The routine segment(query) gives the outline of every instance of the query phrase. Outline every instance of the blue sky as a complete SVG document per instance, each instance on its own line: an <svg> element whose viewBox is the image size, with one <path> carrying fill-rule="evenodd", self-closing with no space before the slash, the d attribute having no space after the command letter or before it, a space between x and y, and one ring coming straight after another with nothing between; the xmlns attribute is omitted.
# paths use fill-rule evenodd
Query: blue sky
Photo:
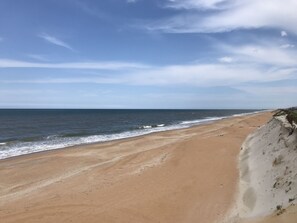
<svg viewBox="0 0 297 223"><path fill-rule="evenodd" d="M297 106L297 25L296 0L162 0L28 0L1 0L0 5L0 108L272 108Z"/></svg>

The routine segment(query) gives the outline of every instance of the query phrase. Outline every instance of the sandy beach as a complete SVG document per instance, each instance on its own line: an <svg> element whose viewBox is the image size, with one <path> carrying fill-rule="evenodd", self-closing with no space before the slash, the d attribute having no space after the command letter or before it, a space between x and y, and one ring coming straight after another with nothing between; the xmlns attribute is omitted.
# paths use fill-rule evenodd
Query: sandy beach
<svg viewBox="0 0 297 223"><path fill-rule="evenodd" d="M235 201L238 191L239 172L238 167L238 158L241 146L248 135L268 121L273 115L269 112L255 114L225 119L212 123L185 129L157 133L129 139L69 148L32 154L6 159L0 161L0 215L1 223L20 222L116 222L171 222L199 222L204 223L221 222L227 216Z"/></svg>

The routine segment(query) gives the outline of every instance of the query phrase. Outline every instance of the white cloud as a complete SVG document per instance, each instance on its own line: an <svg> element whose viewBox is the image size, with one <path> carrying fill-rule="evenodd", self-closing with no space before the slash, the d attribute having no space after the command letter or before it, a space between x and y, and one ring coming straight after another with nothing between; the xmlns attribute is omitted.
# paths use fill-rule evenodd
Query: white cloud
<svg viewBox="0 0 297 223"><path fill-rule="evenodd" d="M92 4L89 5L87 2L88 1L79 0L75 0L74 3L78 9L82 10L82 11L91 16L104 20L109 21L111 18L109 14L99 9Z"/></svg>
<svg viewBox="0 0 297 223"><path fill-rule="evenodd" d="M74 51L74 50L70 45L63 41L53 36L51 36L45 33L43 33L38 36L43 39L52 44L66 48L70 50Z"/></svg>
<svg viewBox="0 0 297 223"><path fill-rule="evenodd" d="M191 9L195 8L200 9L216 9L218 8L220 3L226 2L228 0L169 0L165 7L168 7L178 9Z"/></svg>
<svg viewBox="0 0 297 223"><path fill-rule="evenodd" d="M290 87L286 86L282 87L278 86L264 86L266 87L260 86L250 86L246 87L238 87L238 89L251 93L261 94L261 95L265 94L269 96L274 95L296 95L297 93L297 88L295 87Z"/></svg>
<svg viewBox="0 0 297 223"><path fill-rule="evenodd" d="M258 66L252 66L249 64L227 64L207 64L183 65L167 66L155 69L151 69L146 71L133 73L126 78L129 79L129 83L144 85L179 85L202 86L232 86L241 83L259 81L263 82L275 80L281 80L290 78L296 73L296 69L276 69L272 70Z"/></svg>
<svg viewBox="0 0 297 223"><path fill-rule="evenodd" d="M234 62L234 59L231 57L229 57L225 56L227 57L222 57L218 59L219 61L225 63L229 63Z"/></svg>
<svg viewBox="0 0 297 223"><path fill-rule="evenodd" d="M255 44L243 45L237 46L223 45L219 46L225 51L232 55L234 55L243 63L252 63L260 65L265 65L285 67L288 66L297 66L297 62L295 59L297 56L297 52L295 51L286 50L285 47L280 47L271 43L261 44L260 42Z"/></svg>
<svg viewBox="0 0 297 223"><path fill-rule="evenodd" d="M0 42L4 41L3 40L2 36L1 38L0 36Z"/></svg>
<svg viewBox="0 0 297 223"><path fill-rule="evenodd" d="M72 77L59 76L48 78L40 76L39 79L0 80L0 83L34 83L38 84L47 83L57 84L70 83L83 83L118 84L145 86L173 86L177 85L184 86L197 86L201 87L222 86L226 86L233 87L243 83L251 83L295 79L297 78L297 52L294 50L289 50L271 42L258 42L258 43L246 45L215 45L216 49L228 55L208 63L198 63L174 65L166 65L155 67L139 63L117 62L110 61L104 62L80 62L58 63L35 63L23 61L4 59L0 59L0 68L21 68L74 69L87 70L87 69L116 71L117 75L112 74L101 76L100 73L97 75L89 75L85 73L78 78Z"/></svg>
<svg viewBox="0 0 297 223"><path fill-rule="evenodd" d="M106 70L113 70L134 69L143 69L148 68L148 66L143 64L136 63L120 62L81 62L59 63L35 63L24 61L5 59L0 59L0 68L45 68L66 69L85 69Z"/></svg>
<svg viewBox="0 0 297 223"><path fill-rule="evenodd" d="M27 84L25 83L36 84L73 84L82 83L86 83L109 84L115 84L122 83L124 82L120 79L118 79L111 77L93 77L85 78L81 77L83 78L46 78L34 79L30 80L28 79L8 80L0 80L0 83L5 83L3 84L12 83L22 83Z"/></svg>
<svg viewBox="0 0 297 223"><path fill-rule="evenodd" d="M297 5L297 0L287 0L284 4L284 1L280 0L227 0L223 2L229 6L218 10L214 13L199 13L197 5L201 5L205 6L204 11L216 5L218 1L211 1L210 6L202 3L208 1L193 0L191 1L187 1L182 5L186 9L192 9L182 11L179 15L163 20L159 21L147 26L147 29L152 30L160 30L164 32L175 33L203 33L224 32L239 29L270 28L275 28L287 30L296 34L297 34L297 25L296 27L297 15L296 11ZM182 4L182 1L176 1L176 5Z"/></svg>
<svg viewBox="0 0 297 223"><path fill-rule="evenodd" d="M23 61L4 59L0 59L0 68L34 68L77 69L86 70L90 69L99 70L109 70L118 72L119 75L108 75L100 76L100 74L89 76L87 74L78 78L56 78L48 79L42 78L38 80L34 80L35 83L103 83L137 85L148 85L152 86L165 85L213 86L236 86L237 84L251 82L265 82L275 80L280 80L293 79L297 77L297 52L294 50L288 50L270 42L263 43L259 42L255 44L245 45L229 45L219 44L215 46L217 50L224 52L226 56L219 58L211 63L200 63L198 62L190 64L172 65L167 65L156 67L138 63L118 62L80 62L58 63L35 63ZM31 80L22 80L26 83Z"/></svg>
<svg viewBox="0 0 297 223"><path fill-rule="evenodd" d="M281 31L281 36L284 37L288 36L287 32L285 31Z"/></svg>
<svg viewBox="0 0 297 223"><path fill-rule="evenodd" d="M1 80L0 83L37 83L35 84L44 83L52 83L56 84L61 83L79 83L122 84L130 85L149 86L183 85L194 86L201 86L205 87L212 86L233 86L242 83L258 81L262 82L276 80L281 80L291 78L292 74L296 73L296 69L275 69L271 70L255 66L251 66L248 64L232 64L225 63L221 64L203 64L181 65L175 65L159 67L153 67L145 69L127 71L121 72L121 75L99 76L101 75L75 78L71 77L55 78L43 78L31 80L26 79L22 80ZM71 68L67 66L55 66L49 68ZM72 69L75 66L71 66Z"/></svg>
<svg viewBox="0 0 297 223"><path fill-rule="evenodd" d="M286 49L289 48L293 48L296 46L292 44L284 44L279 47Z"/></svg>
<svg viewBox="0 0 297 223"><path fill-rule="evenodd" d="M127 3L135 3L139 0L127 0Z"/></svg>

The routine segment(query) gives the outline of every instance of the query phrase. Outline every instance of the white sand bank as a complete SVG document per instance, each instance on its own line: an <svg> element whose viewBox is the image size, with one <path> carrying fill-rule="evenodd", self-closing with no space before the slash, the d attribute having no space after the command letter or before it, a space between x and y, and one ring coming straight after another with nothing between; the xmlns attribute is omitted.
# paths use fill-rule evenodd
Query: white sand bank
<svg viewBox="0 0 297 223"><path fill-rule="evenodd" d="M284 212L286 208L297 203L297 132L296 128L288 123L283 115L273 119L257 130L247 138L242 147L239 158L240 179L238 200L234 211L238 219L246 219L265 216L272 214L280 215Z"/></svg>

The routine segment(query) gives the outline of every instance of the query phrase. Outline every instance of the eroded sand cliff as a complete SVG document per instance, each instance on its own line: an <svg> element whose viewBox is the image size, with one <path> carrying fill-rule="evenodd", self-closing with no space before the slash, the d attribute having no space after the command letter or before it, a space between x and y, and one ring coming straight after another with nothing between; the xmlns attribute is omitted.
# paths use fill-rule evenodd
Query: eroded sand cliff
<svg viewBox="0 0 297 223"><path fill-rule="evenodd" d="M265 125L258 129L247 138L242 146L239 158L240 177L238 199L236 206L233 211L233 216L232 221L237 222L273 222L272 218L279 219L277 222L292 222L285 217L289 214L291 219L297 219L293 217L296 208L294 207L297 202L297 132L295 123L289 123L285 115L280 115L273 118Z"/></svg>

